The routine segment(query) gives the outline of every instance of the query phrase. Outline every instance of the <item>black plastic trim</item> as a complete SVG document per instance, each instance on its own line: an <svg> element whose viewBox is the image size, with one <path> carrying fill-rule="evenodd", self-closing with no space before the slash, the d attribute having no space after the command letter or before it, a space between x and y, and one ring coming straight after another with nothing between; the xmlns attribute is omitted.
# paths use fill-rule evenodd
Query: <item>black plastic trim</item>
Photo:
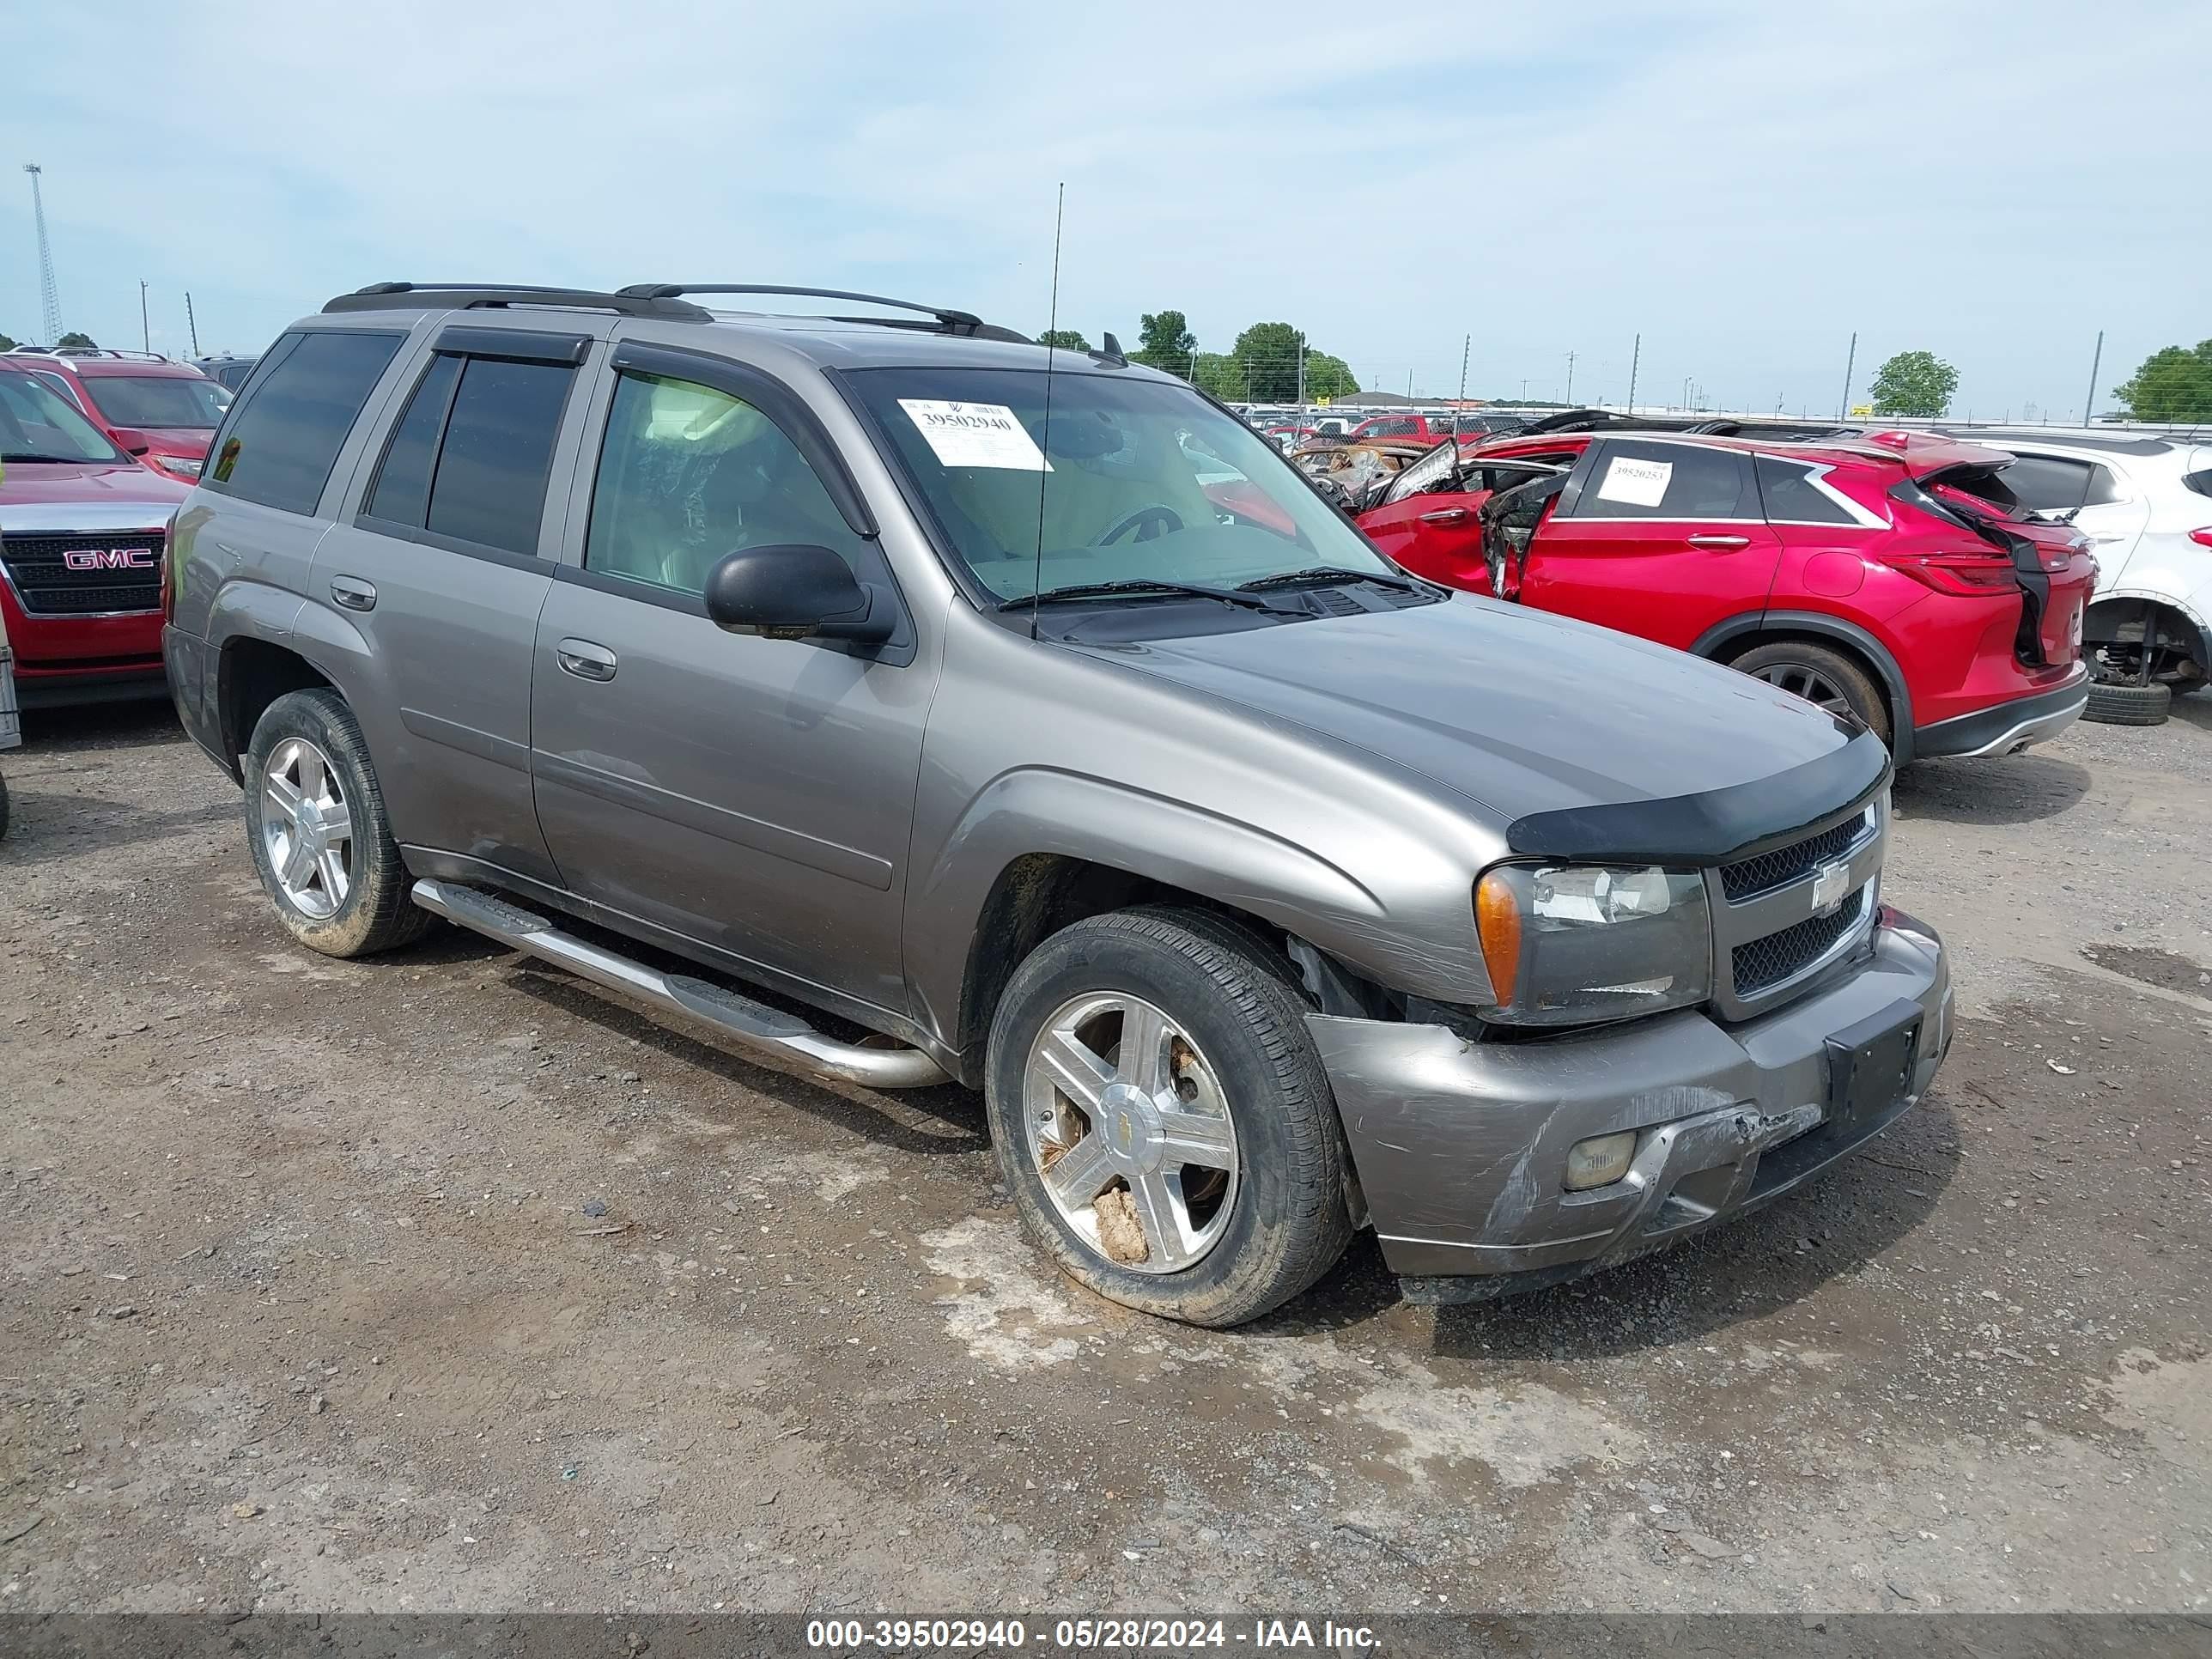
<svg viewBox="0 0 2212 1659"><path fill-rule="evenodd" d="M418 526L359 514L352 522L356 529L518 569L539 571L550 577L557 568L553 562L536 554L523 554L437 532Z"/></svg>
<svg viewBox="0 0 2212 1659"><path fill-rule="evenodd" d="M1971 752L1984 747L2021 723L2062 712L2069 705L2086 706L2090 682L2084 678L2048 691L2009 700L1918 728L1916 736L1916 751L1924 759Z"/></svg>
<svg viewBox="0 0 2212 1659"><path fill-rule="evenodd" d="M1817 758L1774 776L1686 796L1565 809L1528 815L1513 821L1505 830L1508 847L1518 855L1551 859L1703 866L1756 855L1847 817L1887 786L1892 775L1891 757L1878 737L1863 729L1848 742Z"/></svg>
<svg viewBox="0 0 2212 1659"><path fill-rule="evenodd" d="M1900 668L1887 648L1865 628L1842 618L1820 612L1771 611L1747 613L1712 626L1691 645L1692 654L1715 659L1723 647L1744 636L1770 632L1804 634L1836 640L1851 646L1875 669L1888 695L1893 730L1892 757L1896 766L1902 767L1916 757L1911 696Z"/></svg>
<svg viewBox="0 0 2212 1659"><path fill-rule="evenodd" d="M487 327L459 323L448 325L437 336L432 349L436 353L577 367L582 364L593 337L585 334Z"/></svg>
<svg viewBox="0 0 2212 1659"><path fill-rule="evenodd" d="M770 420L799 450L819 478L850 530L865 539L876 540L880 532L836 445L805 401L784 383L750 366L723 356L632 341L617 343L611 361L614 368L704 385L750 403Z"/></svg>

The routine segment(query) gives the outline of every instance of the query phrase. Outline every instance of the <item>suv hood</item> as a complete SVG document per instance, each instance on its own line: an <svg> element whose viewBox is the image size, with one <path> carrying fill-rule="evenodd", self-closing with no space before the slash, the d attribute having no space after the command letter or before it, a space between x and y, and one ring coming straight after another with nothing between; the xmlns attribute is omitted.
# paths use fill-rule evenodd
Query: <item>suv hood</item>
<svg viewBox="0 0 2212 1659"><path fill-rule="evenodd" d="M6 463L4 478L0 478L0 535L117 529L150 529L164 527L190 492L189 487L137 463Z"/></svg>
<svg viewBox="0 0 2212 1659"><path fill-rule="evenodd" d="M1877 740L1853 743L1853 731L1815 707L1753 678L1686 654L1591 625L1462 593L1443 604L1109 648L1082 647L1094 654L1366 750L1481 806L1495 829L1538 816L1652 801L1695 802L1798 772L1797 788L1776 792L1770 811L1790 822L1745 823L1743 793L1695 840L1715 846L1685 856L1713 856L1861 799L1887 768Z"/></svg>

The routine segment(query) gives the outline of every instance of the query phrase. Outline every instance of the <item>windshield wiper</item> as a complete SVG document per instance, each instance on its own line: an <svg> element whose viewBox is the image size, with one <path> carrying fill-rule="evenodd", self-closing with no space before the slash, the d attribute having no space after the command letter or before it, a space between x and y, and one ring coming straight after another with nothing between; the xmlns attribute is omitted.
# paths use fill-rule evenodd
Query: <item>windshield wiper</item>
<svg viewBox="0 0 2212 1659"><path fill-rule="evenodd" d="M1197 596L1274 614L1286 614L1280 608L1242 590L1162 580L1134 578L1069 585L1048 590L1035 597L1025 596L1003 600L997 607L1001 612L1020 610L1036 604L1051 604L1099 597L1145 593Z"/></svg>
<svg viewBox="0 0 2212 1659"><path fill-rule="evenodd" d="M1329 567L1316 567L1304 569L1281 572L1237 585L1239 592L1249 592L1307 584L1339 584L1351 582L1368 582L1408 592L1415 590L1413 580L1389 573Z"/></svg>

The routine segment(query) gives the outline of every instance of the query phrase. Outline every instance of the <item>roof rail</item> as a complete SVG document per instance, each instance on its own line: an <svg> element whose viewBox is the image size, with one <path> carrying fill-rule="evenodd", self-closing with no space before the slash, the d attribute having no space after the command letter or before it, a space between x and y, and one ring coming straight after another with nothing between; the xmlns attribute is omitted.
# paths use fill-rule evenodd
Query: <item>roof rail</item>
<svg viewBox="0 0 2212 1659"><path fill-rule="evenodd" d="M153 362L167 362L171 361L162 355L149 351L94 347L68 346L40 347L31 346L18 346L10 349L8 355L33 356L68 359L86 358L100 358Z"/></svg>
<svg viewBox="0 0 2212 1659"><path fill-rule="evenodd" d="M945 332L1024 340L1024 337L988 325L973 313L865 293L788 285L640 283L623 289L621 294L642 299L669 299L694 295L756 295L821 298L882 306L918 313L933 318ZM829 320L877 323L896 326L916 326L882 319L833 318Z"/></svg>
<svg viewBox="0 0 2212 1659"><path fill-rule="evenodd" d="M693 321L712 321L712 313L702 307L688 304L669 294L646 294L632 289L615 293L561 288L497 284L387 282L372 284L329 301L322 308L325 313L392 309L462 309L538 307L611 311L623 315Z"/></svg>

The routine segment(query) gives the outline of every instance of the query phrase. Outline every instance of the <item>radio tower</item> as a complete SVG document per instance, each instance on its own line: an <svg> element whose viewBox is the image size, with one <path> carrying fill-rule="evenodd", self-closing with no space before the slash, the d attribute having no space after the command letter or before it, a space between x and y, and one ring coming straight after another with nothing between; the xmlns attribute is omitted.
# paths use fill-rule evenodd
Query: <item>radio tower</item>
<svg viewBox="0 0 2212 1659"><path fill-rule="evenodd" d="M45 343L51 346L58 342L62 333L61 315L57 283L45 219L40 184L42 168L36 163L26 163L23 169L31 176L34 210L34 222L39 258Z"/></svg>

